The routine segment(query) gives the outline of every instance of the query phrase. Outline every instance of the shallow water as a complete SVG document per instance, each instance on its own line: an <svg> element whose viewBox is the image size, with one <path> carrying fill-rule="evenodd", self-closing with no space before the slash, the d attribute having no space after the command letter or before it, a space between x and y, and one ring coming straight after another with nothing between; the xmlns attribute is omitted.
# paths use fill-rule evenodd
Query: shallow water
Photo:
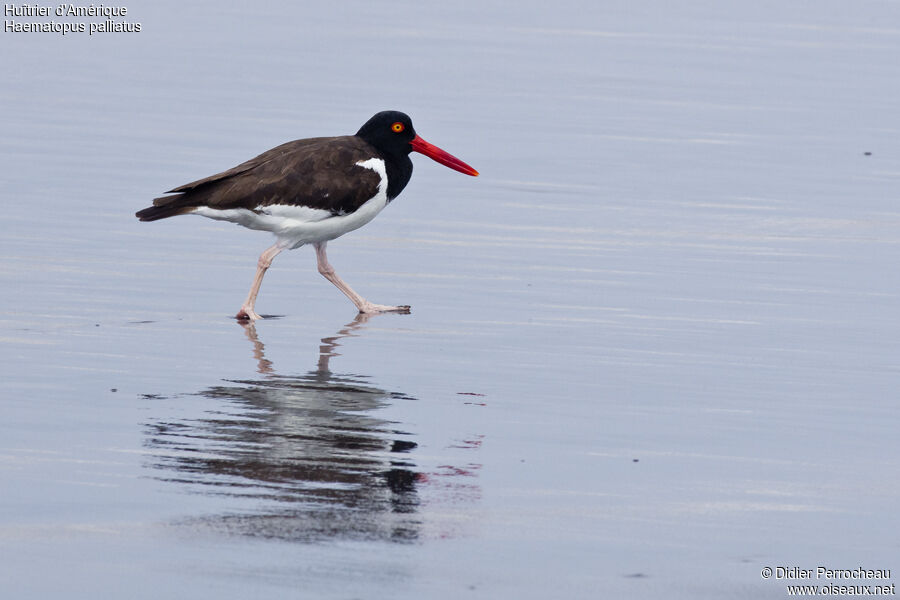
<svg viewBox="0 0 900 600"><path fill-rule="evenodd" d="M4 33L0 121L4 215L0 225L0 325L3 422L0 426L0 584L4 597L382 597L572 597L781 598L792 581L760 578L763 566L897 568L898 408L900 210L896 210L900 15L891 3L801 5L572 3L430 7L349 3L332 7L273 2L260 11L238 11L212 3L127 5L142 33L104 36ZM412 304L412 314L354 318L352 305L316 273L312 250L279 255L262 288L257 310L275 316L246 328L233 320L268 236L197 217L139 224L132 214L168 188L216 172L291 138L350 133L378 109L410 112L421 135L478 168L482 177L466 178L418 156L411 185L375 222L329 245L329 257L343 278L374 302Z"/></svg>

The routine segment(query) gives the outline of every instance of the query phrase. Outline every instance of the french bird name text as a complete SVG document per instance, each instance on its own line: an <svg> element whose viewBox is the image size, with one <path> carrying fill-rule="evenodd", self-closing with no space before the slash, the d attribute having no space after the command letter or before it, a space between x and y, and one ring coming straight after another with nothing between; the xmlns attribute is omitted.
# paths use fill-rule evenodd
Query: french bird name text
<svg viewBox="0 0 900 600"><path fill-rule="evenodd" d="M119 33L126 32L133 33L141 31L141 24L122 20L113 20L114 17L125 17L129 12L127 6L109 6L102 4L77 5L73 4L59 4L55 6L4 4L4 17L56 17L66 19L78 18L101 19L81 22L69 21L52 21L39 22L4 19L3 32L26 33L57 33L62 34L87 32L91 35L98 33Z"/></svg>

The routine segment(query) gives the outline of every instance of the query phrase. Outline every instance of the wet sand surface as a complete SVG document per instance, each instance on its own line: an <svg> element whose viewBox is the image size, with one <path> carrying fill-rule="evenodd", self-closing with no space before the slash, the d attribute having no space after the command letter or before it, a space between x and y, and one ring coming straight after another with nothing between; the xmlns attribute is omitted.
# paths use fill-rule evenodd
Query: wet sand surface
<svg viewBox="0 0 900 600"><path fill-rule="evenodd" d="M140 34L3 33L0 151L4 213L0 225L0 334L3 419L0 425L0 590L4 597L629 598L782 598L790 581L761 578L764 566L900 569L897 514L900 254L898 123L900 11L890 3L796 5L729 3L584 5L573 2L452 6L274 3L245 12L215 3L128 3ZM412 305L412 314L363 317L318 273L309 247L278 256L266 279L256 309L269 317L248 328L233 320L269 236L193 216L140 224L132 214L166 189L225 169L289 139L354 132L374 111L406 110L422 136L472 164L483 175L469 179L417 155L411 185L373 223L330 244L328 255L342 277L373 302Z"/></svg>

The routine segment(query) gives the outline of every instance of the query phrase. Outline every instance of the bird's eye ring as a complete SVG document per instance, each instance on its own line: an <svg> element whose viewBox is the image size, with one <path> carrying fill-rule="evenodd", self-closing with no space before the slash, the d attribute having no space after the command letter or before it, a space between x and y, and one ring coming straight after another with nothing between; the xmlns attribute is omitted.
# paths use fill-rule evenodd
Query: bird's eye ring
<svg viewBox="0 0 900 600"><path fill-rule="evenodd" d="M396 133L400 133L400 132L404 131L405 127L403 123L399 122L394 122L391 126L392 131Z"/></svg>

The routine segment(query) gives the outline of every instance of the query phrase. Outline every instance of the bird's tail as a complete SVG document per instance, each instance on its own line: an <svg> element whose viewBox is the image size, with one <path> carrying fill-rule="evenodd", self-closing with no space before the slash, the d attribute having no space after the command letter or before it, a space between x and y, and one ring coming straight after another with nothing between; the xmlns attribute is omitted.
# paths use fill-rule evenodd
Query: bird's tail
<svg viewBox="0 0 900 600"><path fill-rule="evenodd" d="M186 206L183 202L179 202L183 195L163 197L154 199L153 206L143 209L134 214L141 221L153 221L183 214L191 211L195 207L190 205Z"/></svg>

